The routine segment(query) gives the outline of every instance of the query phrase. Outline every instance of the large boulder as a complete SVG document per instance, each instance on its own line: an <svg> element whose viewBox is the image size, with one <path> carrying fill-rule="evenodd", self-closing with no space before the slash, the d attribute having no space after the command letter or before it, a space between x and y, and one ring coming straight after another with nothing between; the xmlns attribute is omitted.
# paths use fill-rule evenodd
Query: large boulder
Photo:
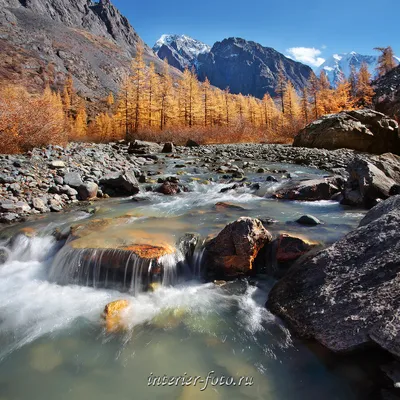
<svg viewBox="0 0 400 400"><path fill-rule="evenodd" d="M78 196L79 200L84 201L98 197L97 196L98 190L98 186L96 183L92 182L86 182L79 186L77 190L78 192Z"/></svg>
<svg viewBox="0 0 400 400"><path fill-rule="evenodd" d="M348 169L349 177L346 182L343 194L343 204L359 206L370 208L376 205L377 201L387 199L391 194L391 190L396 183L400 183L400 163L396 160L394 155L385 155L377 159L373 159L369 162L361 158L357 157L349 164ZM398 181L393 180L391 177L399 179ZM376 165L372 164L375 160ZM394 157L392 160L390 156Z"/></svg>
<svg viewBox="0 0 400 400"><path fill-rule="evenodd" d="M264 246L272 240L272 236L264 227L261 221L251 218L243 217L226 226L217 236L206 243L205 250L205 263L208 277L214 279L231 279L251 273L253 269L253 263L259 252Z"/></svg>
<svg viewBox="0 0 400 400"><path fill-rule="evenodd" d="M363 110L345 111L338 114L328 115L317 120L305 127L295 138L293 146L298 147L322 148L332 150L343 148L347 148L363 152L378 154L389 152L400 154L400 139L398 123L381 113L368 109Z"/></svg>
<svg viewBox="0 0 400 400"><path fill-rule="evenodd" d="M139 184L135 176L134 172L130 171L126 171L124 172L113 172L106 175L100 180L100 184L107 189L112 189L113 192L119 195L135 195L140 191Z"/></svg>
<svg viewBox="0 0 400 400"><path fill-rule="evenodd" d="M316 179L299 182L292 182L277 191L273 195L273 197L279 199L292 200L307 201L330 200L332 196L340 191L340 182L335 178L323 178L321 179Z"/></svg>
<svg viewBox="0 0 400 400"><path fill-rule="evenodd" d="M148 154L160 153L162 151L163 147L160 145L156 143L152 142L148 142L137 140L133 143L131 143L128 149L128 153L131 154L145 155Z"/></svg>
<svg viewBox="0 0 400 400"><path fill-rule="evenodd" d="M267 305L270 310L287 321L294 330L303 337L314 338L328 348L337 352L346 352L374 342L400 357L400 319L398 311L400 306L400 196L394 196L380 204L369 212L357 229L333 245L302 260L290 269L286 275L276 284L270 293Z"/></svg>

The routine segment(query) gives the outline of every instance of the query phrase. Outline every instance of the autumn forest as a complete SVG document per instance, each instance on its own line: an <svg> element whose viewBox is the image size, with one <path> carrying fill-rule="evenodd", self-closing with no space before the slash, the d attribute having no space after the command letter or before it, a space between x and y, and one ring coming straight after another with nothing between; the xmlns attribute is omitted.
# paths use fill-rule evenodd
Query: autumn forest
<svg viewBox="0 0 400 400"><path fill-rule="evenodd" d="M143 48L139 47L136 56L132 61L130 74L122 77L119 93L110 93L98 107L103 111L89 117L85 100L79 96L74 87L72 77L68 76L62 90L52 90L48 85L41 94L31 94L24 87L3 83L0 90L0 132L5 134L0 147L0 153L22 152L38 146L49 144L64 144L68 141L83 141L106 142L128 138L162 141L173 141L178 144L183 144L189 139L194 139L200 143L256 142L283 143L290 142L295 134L306 125L324 115L371 105L374 93L371 83L371 75L364 63L357 72L354 68L349 79L343 78L334 89L323 71L319 77L312 73L306 86L298 93L290 81L280 72L274 98L267 93L262 100L251 96L231 94L228 88L221 90L212 86L209 81L199 82L194 70L186 69L179 80L173 79L170 67L165 60L162 73L157 73L153 64L146 66L143 56ZM391 47L378 49L381 55L377 73L383 75L395 66Z"/></svg>

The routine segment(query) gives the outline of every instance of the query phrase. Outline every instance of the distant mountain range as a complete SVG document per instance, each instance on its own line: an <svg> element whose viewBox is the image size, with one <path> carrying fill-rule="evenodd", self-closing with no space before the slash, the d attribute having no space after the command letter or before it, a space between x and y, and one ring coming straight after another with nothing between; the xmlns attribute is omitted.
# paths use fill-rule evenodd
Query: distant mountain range
<svg viewBox="0 0 400 400"><path fill-rule="evenodd" d="M229 87L231 92L262 98L266 92L274 96L277 84L278 72L281 66L285 77L290 80L298 91L306 85L311 71L310 67L287 57L272 48L239 38L228 38L216 43L211 47L201 42L184 35L163 35L156 43L153 50L145 45L129 22L109 0L92 1L87 0L0 0L0 81L22 84L33 90L42 90L48 82L55 88L62 87L68 74L72 74L75 85L82 97L86 98L89 104L94 104L110 92L117 92L123 76L129 72L131 62L139 45L143 45L146 64L154 63L158 72L162 70L162 59L167 58L172 67L171 72L178 79L185 67L194 67L201 81L207 77L213 85L222 89ZM377 61L377 56L364 56L353 52L346 54L337 54L328 59L317 71L325 70L333 86L342 74L348 76L352 64L358 69L365 61L373 75ZM379 81L383 86L383 97L390 100L390 89L398 79L398 70L387 79L378 81L377 92L379 93Z"/></svg>
<svg viewBox="0 0 400 400"><path fill-rule="evenodd" d="M185 68L189 68L197 64L197 60L200 54L205 54L211 52L211 47L206 44L185 35L162 35L162 36L153 47L154 52L162 59L167 58L169 64L183 71Z"/></svg>
<svg viewBox="0 0 400 400"><path fill-rule="evenodd" d="M229 38L215 44L211 47L201 42L184 35L163 35L152 48L160 58L167 58L170 64L182 70L187 67L194 67L201 81L209 78L211 84L222 89L229 87L230 91L235 94L251 95L261 98L267 93L274 95L278 79L278 72L281 65L284 74L287 79L291 80L295 88L299 90L306 84L312 69L301 63L290 59L272 48L264 47L257 43L239 38Z"/></svg>
<svg viewBox="0 0 400 400"><path fill-rule="evenodd" d="M335 54L326 60L316 71L318 75L323 69L328 77L331 83L335 88L342 77L349 78L353 66L357 72L363 63L366 63L373 79L376 79L376 68L378 64L378 55L362 55L353 51L349 53ZM400 59L396 57L399 62Z"/></svg>

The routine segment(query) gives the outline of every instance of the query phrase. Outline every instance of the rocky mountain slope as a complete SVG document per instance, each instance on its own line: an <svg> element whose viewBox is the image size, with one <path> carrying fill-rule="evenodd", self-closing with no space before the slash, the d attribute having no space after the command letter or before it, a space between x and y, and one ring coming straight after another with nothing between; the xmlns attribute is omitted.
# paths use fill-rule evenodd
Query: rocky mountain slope
<svg viewBox="0 0 400 400"><path fill-rule="evenodd" d="M202 81L207 77L213 85L223 89L229 87L231 92L236 94L251 95L261 98L267 93L274 94L277 84L277 80L280 64L282 64L285 77L291 80L297 90L301 89L306 83L311 72L311 68L301 63L288 59L282 54L272 48L264 47L257 43L238 38L230 38L214 44L214 45L209 53L199 55L198 75Z"/></svg>
<svg viewBox="0 0 400 400"><path fill-rule="evenodd" d="M183 71L186 68L190 68L193 66L197 67L198 59L198 55L209 53L211 49L211 47L204 43L185 35L162 35L162 37L157 41L153 47L154 52L162 59L167 58L169 64Z"/></svg>
<svg viewBox="0 0 400 400"><path fill-rule="evenodd" d="M62 85L68 72L72 74L76 88L84 96L90 99L97 99L117 90L122 77L128 70L131 58L135 55L138 44L143 42L127 20L109 0L102 0L98 3L86 0L0 0L0 80L12 81L27 84L32 90L43 87L47 81L53 86ZM153 61L159 69L162 63L149 47L145 46L145 58L147 62Z"/></svg>

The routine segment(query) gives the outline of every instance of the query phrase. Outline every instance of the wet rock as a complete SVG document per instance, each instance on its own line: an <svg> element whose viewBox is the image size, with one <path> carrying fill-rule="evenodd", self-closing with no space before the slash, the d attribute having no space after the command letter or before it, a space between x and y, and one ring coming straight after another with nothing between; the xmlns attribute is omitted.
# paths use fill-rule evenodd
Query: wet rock
<svg viewBox="0 0 400 400"><path fill-rule="evenodd" d="M96 183L92 182L85 182L85 183L78 187L77 192L78 190L78 199L82 201L95 198L97 197L98 190L98 186Z"/></svg>
<svg viewBox="0 0 400 400"><path fill-rule="evenodd" d="M162 150L162 146L156 143L137 140L129 146L128 153L130 154L149 155L155 153L160 153Z"/></svg>
<svg viewBox="0 0 400 400"><path fill-rule="evenodd" d="M9 257L9 255L8 251L4 248L0 248L0 265L5 264L7 261Z"/></svg>
<svg viewBox="0 0 400 400"><path fill-rule="evenodd" d="M285 263L295 261L308 252L313 248L312 244L307 242L303 239L286 234L282 234L277 238L276 253L276 260L280 263Z"/></svg>
<svg viewBox="0 0 400 400"><path fill-rule="evenodd" d="M163 149L162 148L162 153L174 153L176 152L174 144L171 142L167 142L166 144L165 142Z"/></svg>
<svg viewBox="0 0 400 400"><path fill-rule="evenodd" d="M258 253L272 238L271 234L267 231L259 220L243 217L228 225L213 239L206 243L205 250L205 264L207 267L207 276L216 279L231 279L251 273L253 269L253 263Z"/></svg>
<svg viewBox="0 0 400 400"><path fill-rule="evenodd" d="M369 208L375 205L378 199L384 200L389 197L391 188L397 183L390 178L381 170L371 163L356 157L350 164L348 168L349 173L349 177L345 185L345 189L343 193L344 197L342 201L343 204L358 206L363 206Z"/></svg>
<svg viewBox="0 0 400 400"><path fill-rule="evenodd" d="M319 179L305 181L291 184L277 191L272 197L279 199L292 200L307 201L330 200L332 196L340 191L338 183L336 178L325 178Z"/></svg>
<svg viewBox="0 0 400 400"><path fill-rule="evenodd" d="M383 202L369 212L358 228L328 248L304 258L289 270L285 277L278 282L271 291L267 305L271 311L280 316L300 335L315 339L331 350L339 352L351 351L367 344L376 343L396 356L400 356L400 317L398 311L400 307L400 278L398 273L400 266L400 196L394 196Z"/></svg>
<svg viewBox="0 0 400 400"><path fill-rule="evenodd" d="M321 224L321 221L317 218L311 215L305 215L301 217L296 221L296 222L302 225L306 225L313 226Z"/></svg>
<svg viewBox="0 0 400 400"><path fill-rule="evenodd" d="M186 143L186 147L191 147L189 148L195 147L199 147L200 145L195 141L191 139L189 139Z"/></svg>
<svg viewBox="0 0 400 400"><path fill-rule="evenodd" d="M266 179L267 182L276 182L274 183L278 182L278 178L277 180L276 178L272 176L268 176Z"/></svg>
<svg viewBox="0 0 400 400"><path fill-rule="evenodd" d="M112 189L116 194L125 195L134 195L140 192L139 184L136 178L134 173L130 171L124 172L118 172L110 173L106 175L100 180L100 184L106 188Z"/></svg>
<svg viewBox="0 0 400 400"><path fill-rule="evenodd" d="M69 172L65 174L63 178L64 182L64 184L72 188L76 189L82 185L83 183L82 179L80 174L76 172Z"/></svg>
<svg viewBox="0 0 400 400"><path fill-rule="evenodd" d="M378 154L389 152L400 154L400 139L397 122L381 113L367 109L362 110L346 111L337 114L325 116L310 124L299 133L295 138L293 145L296 147L306 147L321 148L332 150L343 148L347 148L363 152Z"/></svg>
<svg viewBox="0 0 400 400"><path fill-rule="evenodd" d="M105 322L105 327L108 333L116 333L127 329L127 324L124 320L124 314L130 306L130 302L127 300L118 300L113 302L106 305L102 317Z"/></svg>
<svg viewBox="0 0 400 400"><path fill-rule="evenodd" d="M219 202L215 204L216 210L221 212L228 209L235 210L245 210L244 206L243 208L242 206L227 202Z"/></svg>
<svg viewBox="0 0 400 400"><path fill-rule="evenodd" d="M195 233L186 233L185 235L178 239L177 246L178 250L183 254L186 260L190 260L192 258L200 239L200 235Z"/></svg>
<svg viewBox="0 0 400 400"><path fill-rule="evenodd" d="M181 189L178 184L178 183L166 181L167 182L162 183L162 185L157 188L157 192L166 195L175 195L181 193Z"/></svg>

